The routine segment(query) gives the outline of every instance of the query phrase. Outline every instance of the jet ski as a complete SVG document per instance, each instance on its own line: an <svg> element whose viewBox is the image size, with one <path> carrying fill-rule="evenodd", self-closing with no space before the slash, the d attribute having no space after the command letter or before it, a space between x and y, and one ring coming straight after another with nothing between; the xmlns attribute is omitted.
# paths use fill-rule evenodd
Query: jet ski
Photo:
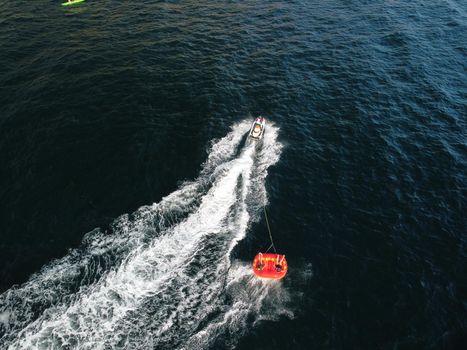
<svg viewBox="0 0 467 350"><path fill-rule="evenodd" d="M265 120L263 117L260 117L256 118L251 128L249 133L249 137L256 141L258 141L262 139L264 133L265 125Z"/></svg>

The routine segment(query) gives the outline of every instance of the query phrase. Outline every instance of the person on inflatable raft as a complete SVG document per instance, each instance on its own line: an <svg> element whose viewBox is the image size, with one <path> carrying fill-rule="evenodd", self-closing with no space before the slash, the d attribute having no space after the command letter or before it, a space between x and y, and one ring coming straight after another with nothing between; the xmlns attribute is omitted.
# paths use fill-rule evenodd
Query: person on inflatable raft
<svg viewBox="0 0 467 350"><path fill-rule="evenodd" d="M258 253L253 262L253 269L255 274L259 277L271 279L279 279L283 278L286 274L288 269L287 263L285 259L285 255L265 253Z"/></svg>

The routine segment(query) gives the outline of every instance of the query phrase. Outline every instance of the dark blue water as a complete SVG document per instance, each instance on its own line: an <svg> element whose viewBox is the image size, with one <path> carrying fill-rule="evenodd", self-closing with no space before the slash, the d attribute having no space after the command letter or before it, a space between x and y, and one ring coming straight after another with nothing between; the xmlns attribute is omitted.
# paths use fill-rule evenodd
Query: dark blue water
<svg viewBox="0 0 467 350"><path fill-rule="evenodd" d="M59 1L0 1L0 348L87 349L463 349L467 343L467 7L464 1L131 1L89 1L77 7L62 8ZM287 256L290 272L280 284L257 281L248 267L254 255L270 246L261 207L267 206L276 247ZM269 121L263 142L256 147L245 140L250 121L259 113Z"/></svg>

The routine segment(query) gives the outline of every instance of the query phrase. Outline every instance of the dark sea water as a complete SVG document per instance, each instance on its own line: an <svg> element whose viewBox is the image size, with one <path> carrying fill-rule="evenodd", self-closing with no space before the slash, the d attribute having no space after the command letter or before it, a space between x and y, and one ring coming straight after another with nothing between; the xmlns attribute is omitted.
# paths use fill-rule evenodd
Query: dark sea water
<svg viewBox="0 0 467 350"><path fill-rule="evenodd" d="M359 0L311 1L88 1L83 5L67 8L52 0L0 1L0 349L398 349L466 349L467 336L467 3L459 0L367 1ZM277 250L287 256L290 272L282 282L261 281L252 276L251 259L270 245L262 208L267 208ZM264 140L256 146L246 139L250 123L259 113L268 120Z"/></svg>

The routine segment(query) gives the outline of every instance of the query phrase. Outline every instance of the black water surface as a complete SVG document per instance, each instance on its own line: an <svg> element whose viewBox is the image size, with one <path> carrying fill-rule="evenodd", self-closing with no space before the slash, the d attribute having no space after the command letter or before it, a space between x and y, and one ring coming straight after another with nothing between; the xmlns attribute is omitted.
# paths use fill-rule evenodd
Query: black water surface
<svg viewBox="0 0 467 350"><path fill-rule="evenodd" d="M269 212L277 246L289 257L290 273L283 287L304 293L293 309L295 317L257 323L238 341L238 349L430 349L465 347L467 322L467 7L464 1L365 1L361 0L299 1L90 1L74 8L62 8L59 1L0 1L0 292L26 281L28 276L81 242L83 235L97 226L106 227L115 217L159 200L176 189L179 182L196 177L211 139L224 136L234 122L260 113L277 124L285 149L278 164L270 172L267 184L270 199ZM234 255L246 262L268 243L263 221L236 248ZM227 339L217 339L212 348L222 348Z"/></svg>

